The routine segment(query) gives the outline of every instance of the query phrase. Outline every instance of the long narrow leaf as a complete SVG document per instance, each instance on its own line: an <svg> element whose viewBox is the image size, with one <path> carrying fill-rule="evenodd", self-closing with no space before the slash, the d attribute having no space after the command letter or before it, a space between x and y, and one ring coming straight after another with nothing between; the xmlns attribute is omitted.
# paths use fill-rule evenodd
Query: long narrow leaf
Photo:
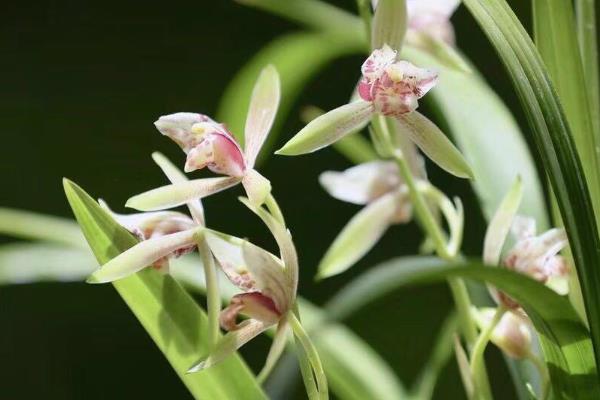
<svg viewBox="0 0 600 400"><path fill-rule="evenodd" d="M536 146L557 198L582 286L582 291L593 342L596 359L600 357L600 270L597 263L600 258L600 242L593 209L584 174L574 143L559 102L543 64L530 38L508 5L504 0L464 0L466 5L481 26L498 53L509 73L526 114L535 140Z"/></svg>
<svg viewBox="0 0 600 400"><path fill-rule="evenodd" d="M203 335L207 328L206 314L172 277L148 268L134 275L114 283L116 289L171 364L175 371L194 396L199 399L238 399L242 398L259 399L266 398L251 372L237 356L231 357L222 364L201 374L187 375L185 373L191 364L208 352L207 342ZM99 263L104 264L137 243L136 239L127 231L116 223L94 200L75 184L69 181L64 181L65 191L74 213Z"/></svg>
<svg viewBox="0 0 600 400"><path fill-rule="evenodd" d="M549 370L554 391L557 398L594 399L600 397L600 386L588 330L578 317L567 298L560 296L542 284L520 274L501 268L486 267L475 261L450 265L438 259L426 257L407 257L389 261L371 269L335 295L326 307L327 313L341 319L368 301L403 286L411 284L441 282L451 277L460 277L490 283L505 292L519 302L527 312L540 336L540 341Z"/></svg>
<svg viewBox="0 0 600 400"><path fill-rule="evenodd" d="M533 0L534 35L535 43L558 93L576 145L587 180L593 204L600 204L600 163L598 150L600 145L596 140L593 130L592 118L589 107L586 84L577 38L577 33L572 2L563 0ZM597 213L597 225L600 220L600 213Z"/></svg>

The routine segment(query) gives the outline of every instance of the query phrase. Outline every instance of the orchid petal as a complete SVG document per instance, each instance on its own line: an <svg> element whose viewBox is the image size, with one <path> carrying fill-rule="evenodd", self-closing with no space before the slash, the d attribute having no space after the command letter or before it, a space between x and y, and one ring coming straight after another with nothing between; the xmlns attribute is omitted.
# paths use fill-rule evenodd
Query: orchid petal
<svg viewBox="0 0 600 400"><path fill-rule="evenodd" d="M263 294L271 298L277 307L282 313L287 311L294 299L295 294L286 279L284 266L279 259L267 251L245 240L242 246L243 256L249 271L256 281L257 286Z"/></svg>
<svg viewBox="0 0 600 400"><path fill-rule="evenodd" d="M219 126L217 130L213 130L213 126L209 126L208 130L203 127L204 124L197 124L191 129L204 139L198 144L189 150L184 170L190 172L207 167L212 171L216 173L232 176L242 176L246 167L244 156L239 146L233 137L223 128Z"/></svg>
<svg viewBox="0 0 600 400"><path fill-rule="evenodd" d="M280 99L280 80L279 75L276 69L273 65L267 65L261 72L253 90L245 126L245 156L249 168L253 167L256 159L265 141L275 119Z"/></svg>
<svg viewBox="0 0 600 400"><path fill-rule="evenodd" d="M519 215L515 215L511 226L510 230L514 237L518 240L524 240L531 237L535 236L536 230L536 222L534 218Z"/></svg>
<svg viewBox="0 0 600 400"><path fill-rule="evenodd" d="M435 124L418 112L414 111L397 117L401 131L408 135L427 156L440 167L450 173L458 177L465 178L473 178L473 172L461 153Z"/></svg>
<svg viewBox="0 0 600 400"><path fill-rule="evenodd" d="M319 265L317 277L320 279L329 277L343 272L349 268L361 258L378 242L390 225L396 209L396 203L399 201L397 193L390 193L382 197L365 207L353 217L336 238L324 256Z"/></svg>
<svg viewBox="0 0 600 400"><path fill-rule="evenodd" d="M230 303L226 308L222 310L219 319L221 327L228 331L239 329L240 325L236 322L239 315L245 316L251 319L262 321L266 324L271 325L275 324L281 317L281 313L274 302L273 299L259 292L247 292L233 296Z"/></svg>
<svg viewBox="0 0 600 400"><path fill-rule="evenodd" d="M90 276L87 281L89 283L102 283L111 282L128 276L152 264L156 261L174 252L179 249L193 245L195 242L195 236L199 228L195 228L172 234L149 239L141 242L116 257L104 265Z"/></svg>
<svg viewBox="0 0 600 400"><path fill-rule="evenodd" d="M197 372L210 367L222 361L232 354L245 344L255 337L266 330L271 326L261 321L251 319L245 321L240 324L238 329L228 332L217 344L213 352L205 359L197 363L186 372L190 373Z"/></svg>
<svg viewBox="0 0 600 400"><path fill-rule="evenodd" d="M189 229L193 227L193 221L184 214L172 211L163 211L128 214L120 214L113 211L103 199L98 199L99 205L106 211L122 226L135 235L142 236L144 240L150 238L157 228L163 223L171 221L172 225L178 225L182 229L175 229L180 231Z"/></svg>
<svg viewBox="0 0 600 400"><path fill-rule="evenodd" d="M239 198L239 200L258 216L260 217L270 231L277 243L280 251L281 258L283 261L288 282L288 286L295 295L298 283L298 258L296 250L292 240L291 233L278 221L269 213L264 208L255 206L245 198Z"/></svg>
<svg viewBox="0 0 600 400"><path fill-rule="evenodd" d="M242 183L250 201L257 207L263 204L271 192L271 185L270 181L254 169L250 169L246 171L246 172L242 180Z"/></svg>
<svg viewBox="0 0 600 400"><path fill-rule="evenodd" d="M485 237L484 242L483 259L486 264L493 265L498 265L500 260L500 256L502 249L512 225L515 216L517 212L522 198L523 192L522 182L519 176L503 199L488 226Z"/></svg>
<svg viewBox="0 0 600 400"><path fill-rule="evenodd" d="M155 127L160 131L160 133L170 138L175 142L187 153L196 143L196 139L191 130L192 126L198 123L208 122L216 125L216 122L204 115L196 113L182 112L161 116L158 120L154 122Z"/></svg>
<svg viewBox="0 0 600 400"><path fill-rule="evenodd" d="M398 53L387 44L383 44L380 48L376 48L369 56L361 66L361 72L364 78L366 78L368 83L380 78L387 68L395 62ZM364 98L367 93L358 93ZM359 82L359 92L361 90Z"/></svg>
<svg viewBox="0 0 600 400"><path fill-rule="evenodd" d="M252 291L258 291L271 298L282 313L289 307L289 299L294 296L290 294L290 288L285 276L283 262L273 254L243 239L212 230L205 230L205 237L212 252L230 281L240 289L247 292Z"/></svg>
<svg viewBox="0 0 600 400"><path fill-rule="evenodd" d="M286 318L282 318L279 323L271 346L264 366L260 372L257 378L259 382L263 382L273 369L283 353L287 342L289 329L289 325Z"/></svg>
<svg viewBox="0 0 600 400"><path fill-rule="evenodd" d="M153 152L152 158L172 184L188 182L187 177L166 157L162 154L158 152ZM204 211L201 200L195 199L186 203L187 206L195 222L201 225L205 225L205 218Z"/></svg>
<svg viewBox="0 0 600 400"><path fill-rule="evenodd" d="M405 1L401 0L380 0L375 10L372 27L372 49L378 49L387 44L396 51L400 52L407 29L407 7Z"/></svg>
<svg viewBox="0 0 600 400"><path fill-rule="evenodd" d="M364 205L399 187L401 183L399 178L398 169L394 162L384 161L374 161L354 166L342 172L330 171L326 171L319 176L320 183L331 196L337 199L359 205Z"/></svg>
<svg viewBox="0 0 600 400"><path fill-rule="evenodd" d="M220 177L218 178L209 178L193 180L186 182L163 186L132 197L127 201L126 206L132 208L143 211L151 211L171 208L179 206L196 199L203 198L231 187L239 183L242 178L234 177Z"/></svg>
<svg viewBox="0 0 600 400"><path fill-rule="evenodd" d="M291 139L280 149L275 153L282 155L298 155L313 152L329 145L335 142L348 134L363 128L369 121L372 116L374 109L372 103L360 100L339 107L320 116L313 120Z"/></svg>

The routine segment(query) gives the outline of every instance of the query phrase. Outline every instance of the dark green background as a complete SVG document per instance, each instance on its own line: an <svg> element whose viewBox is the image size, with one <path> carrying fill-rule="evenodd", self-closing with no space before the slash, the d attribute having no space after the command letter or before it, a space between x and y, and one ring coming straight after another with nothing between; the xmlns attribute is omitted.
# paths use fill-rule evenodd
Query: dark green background
<svg viewBox="0 0 600 400"><path fill-rule="evenodd" d="M59 179L66 175L94 195L107 199L118 211L129 196L165 182L149 155L157 149L182 162L181 150L156 132L152 123L159 115L179 111L214 113L221 93L236 71L266 43L282 33L300 29L285 21L229 1L172 1L149 5L145 2L51 0L31 2L10 2L2 6L0 77L0 173L3 180L0 192L0 205L70 216ZM42 284L0 288L0 399L72 399L191 398L183 386L110 285L90 287L84 284ZM415 253L421 237L415 224L393 228L373 252L348 273L316 285L312 279L317 262L339 230L358 208L329 198L316 182L322 170L346 168L347 162L330 148L313 155L294 158L271 157L260 169L271 180L299 248L302 269L301 294L318 303L325 301L336 289L373 264L399 254ZM350 326L377 349L407 383L413 381L452 302L445 285L406 289L372 305L349 321ZM462 8L455 16L459 43L521 119L515 97L497 58L468 13ZM344 103L356 78L362 58L353 56L333 64L309 84L297 105L314 104L327 109ZM257 243L273 246L264 227L235 201L239 188L205 200L210 226L232 233L247 236ZM468 184L430 168L433 181L449 193L462 195L467 211L465 253L479 254L485 225ZM441 378L437 394L438 399L465 398L453 359ZM501 399L512 398L512 388L497 352L493 350L490 374ZM261 365L269 341L261 338L242 351L254 369ZM296 108L282 133L287 139L301 127ZM526 4L519 4L519 14L528 22ZM354 1L339 1L339 5L352 9Z"/></svg>

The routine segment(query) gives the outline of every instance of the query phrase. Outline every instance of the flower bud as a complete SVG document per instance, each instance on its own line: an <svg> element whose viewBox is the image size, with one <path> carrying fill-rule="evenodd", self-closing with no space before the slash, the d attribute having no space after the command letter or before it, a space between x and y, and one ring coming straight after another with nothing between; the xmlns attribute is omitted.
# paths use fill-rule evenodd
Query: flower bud
<svg viewBox="0 0 600 400"><path fill-rule="evenodd" d="M529 354L531 350L532 338L529 320L523 312L519 310L511 310L504 314L497 325L492 332L490 340L506 354L512 358L521 359L526 358ZM481 329L485 329L491 322L497 309L489 308L483 308L477 311L476 320Z"/></svg>

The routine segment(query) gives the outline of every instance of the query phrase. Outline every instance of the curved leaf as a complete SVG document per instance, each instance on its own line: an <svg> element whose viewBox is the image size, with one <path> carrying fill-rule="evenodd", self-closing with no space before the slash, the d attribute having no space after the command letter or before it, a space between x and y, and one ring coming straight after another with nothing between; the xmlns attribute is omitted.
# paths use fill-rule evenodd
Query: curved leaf
<svg viewBox="0 0 600 400"><path fill-rule="evenodd" d="M251 372L239 357L231 357L222 364L201 374L189 375L185 374L188 367L208 352L207 340L202 335L207 329L207 321L205 313L172 277L161 274L149 267L134 275L114 283L116 289L173 367L195 398L243 399L267 399ZM99 263L105 263L137 243L136 239L127 231L116 223L96 202L79 187L70 181L64 180L65 191L74 213Z"/></svg>
<svg viewBox="0 0 600 400"><path fill-rule="evenodd" d="M588 330L577 315L567 298L560 296L542 284L520 274L501 268L486 267L478 262L472 261L450 264L432 257L407 257L392 260L370 270L354 280L350 285L338 292L326 307L328 314L339 318L343 318L365 303L400 287L411 284L441 282L449 278L458 277L489 283L508 294L520 303L529 315L540 337L540 341L549 370L554 391L557 398L594 399L600 397L600 386L593 354L593 349Z"/></svg>
<svg viewBox="0 0 600 400"><path fill-rule="evenodd" d="M581 283L586 311L590 326L594 352L598 360L600 356L600 270L597 265L600 258L600 241L593 208L582 168L573 139L558 99L539 56L529 36L508 5L504 0L464 0L465 4L482 28L497 51L509 73L527 116L544 167L548 175L558 202Z"/></svg>

